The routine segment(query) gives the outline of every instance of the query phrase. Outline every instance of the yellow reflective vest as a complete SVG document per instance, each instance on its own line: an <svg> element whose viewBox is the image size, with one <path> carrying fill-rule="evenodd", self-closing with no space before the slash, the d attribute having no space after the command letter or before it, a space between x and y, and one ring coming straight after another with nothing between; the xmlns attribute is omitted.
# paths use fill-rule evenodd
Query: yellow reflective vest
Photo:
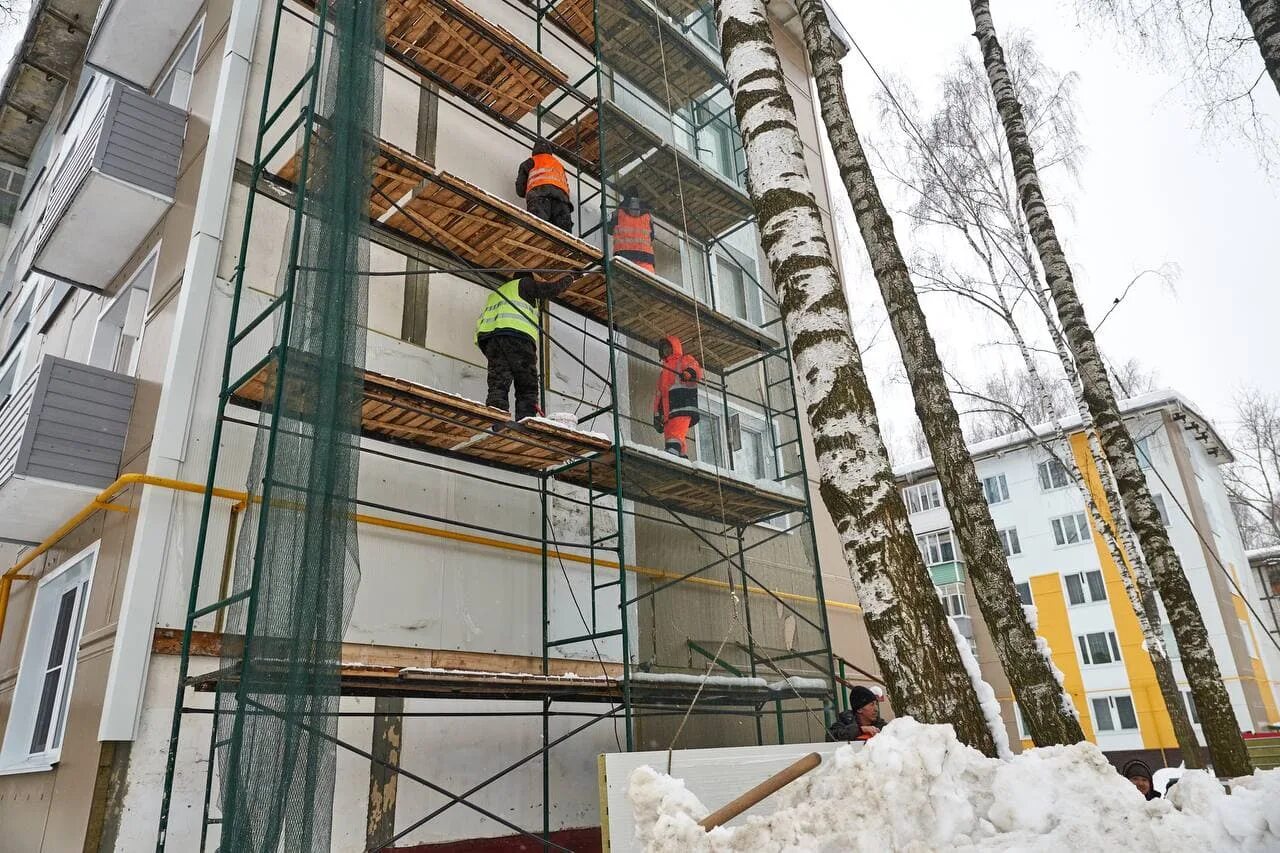
<svg viewBox="0 0 1280 853"><path fill-rule="evenodd" d="M536 342L538 335L538 310L520 296L520 279L514 279L503 284L489 296L483 311L477 322L475 338L478 344L480 336L500 330L511 330L527 335Z"/></svg>

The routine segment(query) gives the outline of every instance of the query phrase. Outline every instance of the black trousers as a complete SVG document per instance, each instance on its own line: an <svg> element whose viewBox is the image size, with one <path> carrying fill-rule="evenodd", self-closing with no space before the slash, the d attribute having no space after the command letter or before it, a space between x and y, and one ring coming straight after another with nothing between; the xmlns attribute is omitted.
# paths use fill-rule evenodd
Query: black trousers
<svg viewBox="0 0 1280 853"><path fill-rule="evenodd" d="M529 191L526 201L527 210L537 217L571 233L573 229L573 206L568 200L561 198L557 190L554 194L538 192L540 188Z"/></svg>
<svg viewBox="0 0 1280 853"><path fill-rule="evenodd" d="M479 345L488 362L486 405L510 412L509 396L513 383L515 390L515 420L536 415L539 401L539 387L536 342L524 334L500 334L482 340Z"/></svg>

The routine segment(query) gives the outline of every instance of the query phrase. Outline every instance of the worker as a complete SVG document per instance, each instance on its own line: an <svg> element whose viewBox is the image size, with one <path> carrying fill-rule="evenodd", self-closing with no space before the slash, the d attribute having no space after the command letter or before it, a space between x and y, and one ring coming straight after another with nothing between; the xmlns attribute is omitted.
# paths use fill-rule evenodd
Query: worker
<svg viewBox="0 0 1280 853"><path fill-rule="evenodd" d="M878 704L881 697L868 687L861 685L854 685L849 692L849 709L841 712L829 728L829 733L834 741L867 741L879 733L886 724L880 716Z"/></svg>
<svg viewBox="0 0 1280 853"><path fill-rule="evenodd" d="M1134 759L1125 764L1122 770L1122 775L1129 780L1147 801L1160 798L1161 794L1154 788L1152 771L1146 763L1138 759Z"/></svg>
<svg viewBox="0 0 1280 853"><path fill-rule="evenodd" d="M655 272L654 240L655 236L652 214L635 189L629 189L624 192L623 204L609 217L608 230L613 239L612 246L614 255L626 259L650 272Z"/></svg>
<svg viewBox="0 0 1280 853"><path fill-rule="evenodd" d="M527 210L539 218L570 233L573 227L572 213L574 208L570 200L568 179L563 163L553 154L551 144L541 139L533 146L531 156L520 165L516 181L516 191L518 196L525 199Z"/></svg>
<svg viewBox="0 0 1280 853"><path fill-rule="evenodd" d="M669 336L659 343L658 350L661 368L654 405L653 422L655 430L664 435L666 452L687 459L687 433L699 420L697 389L702 377L702 366L692 355L684 354L681 340L675 336Z"/></svg>
<svg viewBox="0 0 1280 853"><path fill-rule="evenodd" d="M490 294L476 325L475 342L486 358L488 365L486 406L510 412L509 396L513 383L515 388L515 419L521 420L538 414L539 389L537 351L539 328L539 301L559 295L572 284L572 275L565 275L553 282L539 282L528 272L504 283Z"/></svg>

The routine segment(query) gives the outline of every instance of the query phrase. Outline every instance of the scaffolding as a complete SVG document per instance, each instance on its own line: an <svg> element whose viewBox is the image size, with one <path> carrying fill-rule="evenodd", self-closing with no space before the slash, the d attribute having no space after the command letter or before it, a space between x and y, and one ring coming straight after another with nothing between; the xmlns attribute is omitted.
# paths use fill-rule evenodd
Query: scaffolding
<svg viewBox="0 0 1280 853"><path fill-rule="evenodd" d="M578 213L575 234L566 233L478 186L384 140L378 145L369 192L368 240L404 256L422 274L492 289L519 270L575 274L574 285L542 310L542 406L571 404L579 412L577 429L549 419L513 423L508 415L445 389L365 370L360 408L360 452L431 473L472 478L498 493L536 503L541 531L532 535L359 497L360 510L523 554L541 568L541 648L506 655L484 672L408 649L379 658L373 645L341 664L340 697L473 700L475 711L405 709L404 717L518 715L484 710L490 700L525 702L542 721L542 746L465 791L455 791L339 738L336 746L436 793L446 802L371 849L389 847L453 806L467 808L511 832L541 840L544 849L568 849L553 841L551 753L558 745L604 722L613 723L621 748L673 743L680 734L701 746L821 739L849 684L833 662L786 332L772 294L755 269L753 212L708 5L694 0L490 0L490 5L529 30L523 40L457 0L386 0L386 73L426 89L490 132L524 146L546 138L571 169ZM273 0L269 51L252 163L240 167L247 194L209 468L184 627L156 643L180 658L157 849L165 850L185 719L195 715L271 713L247 695L272 690L270 669L256 668L258 685L241 677L254 634L252 616L242 636L227 632L224 613L258 594L253 582L234 593L228 575L239 506L226 522L226 559L220 578L206 566L223 526L213 492L240 460L231 431L281 430L270 403L289 348L263 340L269 326L290 322L292 292L285 287L256 312L247 307L263 202L304 217L309 201L309 142L325 129L313 111L326 38L325 2ZM674 333L707 369L695 462L664 454L646 431L659 341ZM607 224L624 188L638 190L649 203L667 251L653 273L611 253ZM534 761L542 766L542 826L522 826L478 804L475 794ZM199 850L216 849L219 815L213 754L225 746L211 725ZM282 47L301 24L309 27L316 45L297 80L279 80ZM582 630L556 634L549 610L568 593ZM556 383L556 359L581 372L578 388ZM200 693L237 698L230 711L193 702ZM299 269L298 240L285 241L281 270ZM725 717L748 722L745 736L720 724ZM744 440L743 418L759 425L754 444ZM272 506L264 498L255 523L269 525ZM584 69L573 78L547 56ZM574 532L555 529L566 516L579 520ZM552 733L558 716L575 721L567 731ZM211 670L196 662L210 656L223 660Z"/></svg>

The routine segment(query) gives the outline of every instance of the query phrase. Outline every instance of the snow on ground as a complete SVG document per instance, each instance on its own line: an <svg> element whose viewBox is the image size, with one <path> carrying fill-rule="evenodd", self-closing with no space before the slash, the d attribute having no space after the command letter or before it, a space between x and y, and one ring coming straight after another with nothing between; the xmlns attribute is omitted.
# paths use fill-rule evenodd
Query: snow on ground
<svg viewBox="0 0 1280 853"><path fill-rule="evenodd" d="M992 759L958 742L950 725L926 725L899 717L861 749L842 748L820 768L775 795L776 811L767 817L751 817L743 826L704 832L696 822L709 811L682 782L643 766L631 774L629 796L635 810L638 840L649 853L805 851L956 851L1169 850L1280 851L1280 770L1262 771L1234 783L1231 795L1204 771L1187 771L1167 798L1146 802L1130 782L1122 778L1097 747L1087 743L1029 750L1009 760Z"/></svg>

